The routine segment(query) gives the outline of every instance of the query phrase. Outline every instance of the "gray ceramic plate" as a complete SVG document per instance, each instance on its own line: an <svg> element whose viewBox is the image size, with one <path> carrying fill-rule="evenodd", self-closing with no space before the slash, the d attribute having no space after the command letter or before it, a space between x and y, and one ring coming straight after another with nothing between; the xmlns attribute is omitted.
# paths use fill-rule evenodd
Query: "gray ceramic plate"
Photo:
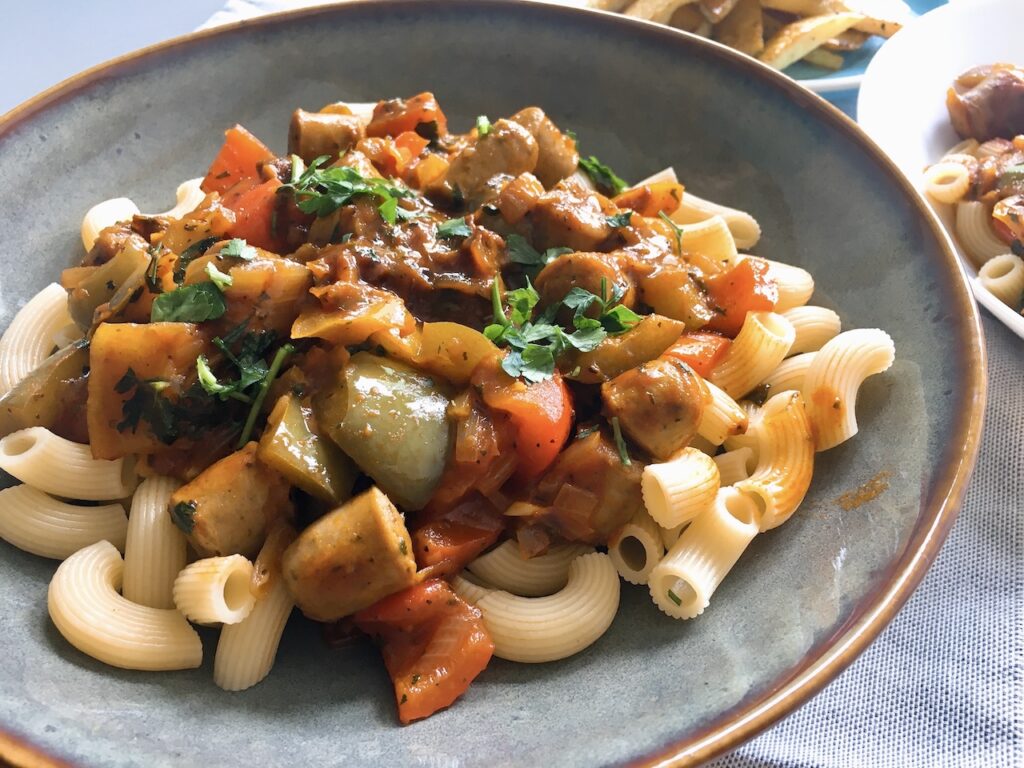
<svg viewBox="0 0 1024 768"><path fill-rule="evenodd" d="M709 42L625 19L527 3L443 0L432 2L364 3L273 17L166 44L84 74L19 108L0 121L0 230L2 234L2 326L24 300L80 256L78 229L82 213L98 199L127 194L145 210L167 207L177 181L201 174L220 143L221 131L238 120L283 151L290 110L340 99L363 101L433 89L458 129L467 129L476 114L500 115L536 103L578 134L583 147L634 180L672 163L694 192L754 211L766 231L757 253L812 268L818 283L817 301L838 309L846 326L880 326L894 335L899 361L886 375L869 380L860 402L861 435L820 458L806 505L785 527L757 539L701 619L679 624L658 614L644 589L626 586L619 615L607 635L586 652L561 663L525 667L496 660L456 707L409 727L398 727L386 674L373 648L327 651L312 624L293 617L271 677L245 694L225 694L211 684L212 638L201 670L159 675L111 670L70 648L48 621L44 596L54 565L0 544L0 625L5 647L0 672L0 723L12 733L1 748L13 755L17 739L67 760L104 766L231 765L571 766L706 758L743 741L802 702L852 660L889 620L922 576L951 524L975 456L985 384L977 316L945 237L892 167L848 119L788 80ZM888 491L855 509L844 510L838 497L887 472Z"/></svg>

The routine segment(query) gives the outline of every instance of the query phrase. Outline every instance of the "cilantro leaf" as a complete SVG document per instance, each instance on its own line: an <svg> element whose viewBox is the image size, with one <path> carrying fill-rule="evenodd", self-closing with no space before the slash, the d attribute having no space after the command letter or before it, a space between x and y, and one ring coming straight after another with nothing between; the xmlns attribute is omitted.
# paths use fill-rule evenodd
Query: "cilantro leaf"
<svg viewBox="0 0 1024 768"><path fill-rule="evenodd" d="M222 292L233 284L233 279L230 275L219 270L216 266L213 261L208 261L205 266L205 272L213 284L217 286Z"/></svg>
<svg viewBox="0 0 1024 768"><path fill-rule="evenodd" d="M521 353L522 364L521 369L521 376L532 382L538 382L553 376L555 367L555 356L552 348L531 343L526 346Z"/></svg>
<svg viewBox="0 0 1024 768"><path fill-rule="evenodd" d="M573 252L571 248L563 247L550 248L541 253L534 248L525 238L517 234L509 234L506 239L506 244L511 262L531 267L542 267L564 254Z"/></svg>
<svg viewBox="0 0 1024 768"><path fill-rule="evenodd" d="M392 226L400 216L397 200L415 196L413 191L386 179L373 177L365 177L355 168L345 166L321 167L329 160L328 156L321 156L312 161L306 169L294 180L279 188L292 194L299 209L305 213L324 218L361 195L375 197L380 200L379 211L383 220Z"/></svg>
<svg viewBox="0 0 1024 768"><path fill-rule="evenodd" d="M483 137L487 135L491 132L492 126L486 115L481 115L476 118L476 128L478 137Z"/></svg>
<svg viewBox="0 0 1024 768"><path fill-rule="evenodd" d="M160 294L154 299L151 310L151 322L200 322L216 319L224 315L227 305L221 290L211 282L205 282L178 287L170 292Z"/></svg>
<svg viewBox="0 0 1024 768"><path fill-rule="evenodd" d="M436 232L438 237L450 238L457 237L465 238L472 234L472 230L470 226L463 217L462 218L450 219L437 226Z"/></svg>
<svg viewBox="0 0 1024 768"><path fill-rule="evenodd" d="M235 238L229 241L222 247L218 254L220 258L229 257L238 258L246 261L254 259L257 254L256 249L248 244L245 239Z"/></svg>
<svg viewBox="0 0 1024 768"><path fill-rule="evenodd" d="M627 188L628 184L609 167L603 163L596 157L592 155L588 157L580 157L579 165L591 179L601 192L610 195L617 195Z"/></svg>
<svg viewBox="0 0 1024 768"><path fill-rule="evenodd" d="M615 215L605 217L605 221L611 228L621 228L629 225L633 211L627 210Z"/></svg>
<svg viewBox="0 0 1024 768"><path fill-rule="evenodd" d="M607 333L614 335L622 334L629 330L635 325L641 321L641 317L636 313L624 305L619 304L604 312L599 319L601 325Z"/></svg>
<svg viewBox="0 0 1024 768"><path fill-rule="evenodd" d="M204 355L200 355L197 359L197 371L199 383L208 394L220 396L222 399L226 399L229 394L236 391L236 386L232 385L225 385L221 384L211 370L207 359Z"/></svg>
<svg viewBox="0 0 1024 768"><path fill-rule="evenodd" d="M251 409L243 428L237 447L241 449L248 441L254 428L256 419L259 414L272 382L278 375L284 363L294 350L292 345L286 343L278 349L265 376L260 383L258 392L253 400Z"/></svg>

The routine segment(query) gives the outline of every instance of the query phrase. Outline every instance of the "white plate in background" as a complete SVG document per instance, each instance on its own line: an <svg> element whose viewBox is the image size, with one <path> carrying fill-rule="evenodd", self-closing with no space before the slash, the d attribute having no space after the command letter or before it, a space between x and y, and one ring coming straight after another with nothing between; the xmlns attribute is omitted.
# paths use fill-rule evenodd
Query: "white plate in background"
<svg viewBox="0 0 1024 768"><path fill-rule="evenodd" d="M857 107L858 123L894 160L919 190L923 188L923 170L960 141L950 124L945 102L946 92L956 77L973 66L1001 62L1008 62L1024 66L1024 0L975 0L971 2L958 2L938 8L898 33L880 50L869 64L860 90ZM975 269L953 237L958 253L969 275L976 300L1019 336L1024 339L1024 317L998 300L977 282ZM953 235L951 206L932 205L948 230Z"/></svg>

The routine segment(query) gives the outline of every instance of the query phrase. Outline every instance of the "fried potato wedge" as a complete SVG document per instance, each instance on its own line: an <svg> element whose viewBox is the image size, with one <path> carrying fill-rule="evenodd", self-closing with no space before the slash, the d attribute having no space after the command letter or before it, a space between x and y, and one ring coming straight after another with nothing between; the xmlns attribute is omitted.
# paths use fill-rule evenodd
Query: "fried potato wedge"
<svg viewBox="0 0 1024 768"><path fill-rule="evenodd" d="M816 48L801 59L806 62L829 70L836 71L840 69L845 65L845 61L840 54L820 48Z"/></svg>
<svg viewBox="0 0 1024 768"><path fill-rule="evenodd" d="M860 14L848 13L839 13L806 18L783 27L768 41L758 58L764 63L781 70L802 58L831 38L847 30L863 18Z"/></svg>
<svg viewBox="0 0 1024 768"><path fill-rule="evenodd" d="M817 16L833 13L856 12L864 17L853 27L859 32L889 38L903 27L898 19L910 16L909 8L901 1L895 4L890 0L761 0L761 4L765 8L806 16Z"/></svg>
<svg viewBox="0 0 1024 768"><path fill-rule="evenodd" d="M840 52L847 52L859 50L865 43L870 36L853 28L851 28L824 43L822 47L827 51Z"/></svg>
<svg viewBox="0 0 1024 768"><path fill-rule="evenodd" d="M676 10L682 6L695 2L697 0L637 0L627 7L624 13L629 16L664 24L668 22Z"/></svg>
<svg viewBox="0 0 1024 768"><path fill-rule="evenodd" d="M694 3L681 6L674 11L669 21L669 25L674 28L693 33L701 34L700 30L710 31L710 25L701 12L698 5Z"/></svg>
<svg viewBox="0 0 1024 768"><path fill-rule="evenodd" d="M739 0L700 0L699 5L700 11L709 22L716 25L729 15L737 4Z"/></svg>
<svg viewBox="0 0 1024 768"><path fill-rule="evenodd" d="M715 40L751 56L757 56L764 48L764 17L759 0L738 0L734 8L714 29L713 36Z"/></svg>

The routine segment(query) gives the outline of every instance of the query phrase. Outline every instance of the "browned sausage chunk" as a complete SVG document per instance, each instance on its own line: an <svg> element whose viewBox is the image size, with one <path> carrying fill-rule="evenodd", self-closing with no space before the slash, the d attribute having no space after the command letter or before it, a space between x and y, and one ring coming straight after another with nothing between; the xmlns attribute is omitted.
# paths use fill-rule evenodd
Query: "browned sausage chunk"
<svg viewBox="0 0 1024 768"><path fill-rule="evenodd" d="M253 557L263 544L271 523L292 513L286 486L278 474L260 463L256 457L257 442L250 442L245 447L210 466L193 480L176 491L171 497L170 506L172 517L181 528L192 527L187 539L201 556L225 556L235 554Z"/></svg>
<svg viewBox="0 0 1024 768"><path fill-rule="evenodd" d="M637 444L657 459L666 459L689 443L696 433L709 393L701 377L682 362L668 358L658 358L626 372L601 386L601 390L605 411L609 417L617 417L624 432Z"/></svg>
<svg viewBox="0 0 1024 768"><path fill-rule="evenodd" d="M566 179L540 198L527 218L533 223L535 244L540 249L555 247L569 247L576 251L593 251L613 233L597 195L574 179Z"/></svg>
<svg viewBox="0 0 1024 768"><path fill-rule="evenodd" d="M547 508L536 521L553 530L563 539L594 544L605 544L610 536L630 519L642 502L640 486L642 467L636 460L628 465L624 464L616 447L607 435L596 432L586 437L572 442L559 456L538 484L536 501Z"/></svg>
<svg viewBox="0 0 1024 768"><path fill-rule="evenodd" d="M517 176L526 172L532 172L537 164L538 152L537 142L525 128L517 123L503 119L497 121L486 135L474 137L452 160L447 173L447 182L472 206L476 206L497 194L502 184L493 189L489 182L496 177Z"/></svg>
<svg viewBox="0 0 1024 768"><path fill-rule="evenodd" d="M321 518L305 529L283 554L282 567L286 585L303 613L317 621L331 621L347 616L415 583L417 566L412 555L412 543L401 514L381 491L374 487Z"/></svg>
<svg viewBox="0 0 1024 768"><path fill-rule="evenodd" d="M288 150L290 154L296 154L308 163L320 156L326 155L333 160L353 147L363 136L363 127L356 116L331 113L309 112L298 108L293 114L289 129Z"/></svg>
<svg viewBox="0 0 1024 768"><path fill-rule="evenodd" d="M536 107L528 107L513 115L511 119L527 128L537 142L539 151L535 174L544 186L549 188L576 171L579 158L574 140L561 132L542 110Z"/></svg>
<svg viewBox="0 0 1024 768"><path fill-rule="evenodd" d="M618 292L622 294L620 302L628 307L635 306L635 292L632 280L622 269L616 257L612 254L592 253L571 253L560 256L543 268L536 278L535 285L545 306L561 302L573 287L579 287L598 296L602 296L602 280L607 295L611 296ZM596 312L598 307L591 307Z"/></svg>

